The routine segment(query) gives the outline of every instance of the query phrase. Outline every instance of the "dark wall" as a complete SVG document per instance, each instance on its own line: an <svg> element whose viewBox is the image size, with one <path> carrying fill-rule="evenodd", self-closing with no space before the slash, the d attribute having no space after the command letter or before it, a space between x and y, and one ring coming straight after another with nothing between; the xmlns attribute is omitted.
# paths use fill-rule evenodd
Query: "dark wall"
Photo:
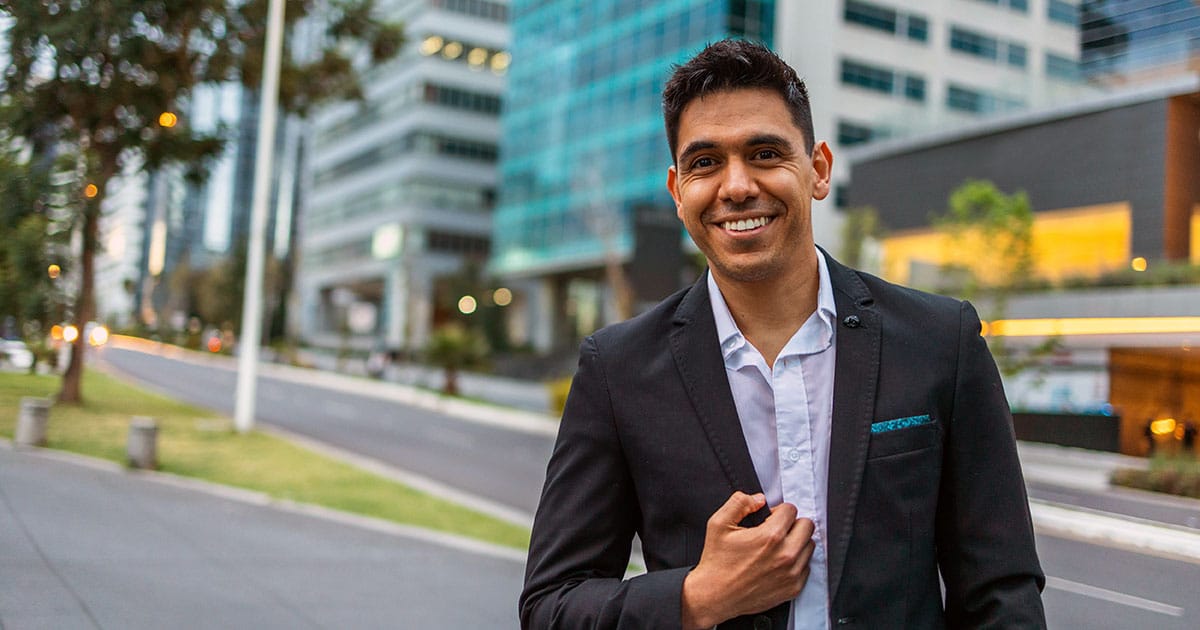
<svg viewBox="0 0 1200 630"><path fill-rule="evenodd" d="M1013 414L1014 430L1018 440L1053 444L1101 451L1120 452L1120 417L1095 415L1054 414L1026 413L1018 412Z"/></svg>
<svg viewBox="0 0 1200 630"><path fill-rule="evenodd" d="M1158 100L985 135L864 161L852 165L848 197L849 206L874 206L889 231L926 227L932 214L944 214L951 192L968 179L987 179L1007 193L1025 190L1035 211L1129 201L1133 215L1132 254L1155 258L1163 254L1163 214L1167 100Z"/></svg>

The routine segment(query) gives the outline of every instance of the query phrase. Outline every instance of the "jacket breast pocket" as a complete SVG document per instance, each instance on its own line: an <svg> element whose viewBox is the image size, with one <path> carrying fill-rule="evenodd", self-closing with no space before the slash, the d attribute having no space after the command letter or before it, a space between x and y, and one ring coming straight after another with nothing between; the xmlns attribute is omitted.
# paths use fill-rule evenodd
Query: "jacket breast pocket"
<svg viewBox="0 0 1200 630"><path fill-rule="evenodd" d="M938 443L941 433L941 426L936 422L911 426L905 428L871 434L868 451L868 459L877 459L917 451L934 446Z"/></svg>

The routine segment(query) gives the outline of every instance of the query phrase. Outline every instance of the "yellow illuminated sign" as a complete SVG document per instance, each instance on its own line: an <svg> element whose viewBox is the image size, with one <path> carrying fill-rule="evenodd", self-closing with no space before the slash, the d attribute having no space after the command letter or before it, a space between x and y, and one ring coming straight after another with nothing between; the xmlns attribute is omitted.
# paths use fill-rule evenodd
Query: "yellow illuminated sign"
<svg viewBox="0 0 1200 630"><path fill-rule="evenodd" d="M1018 337L1091 335L1200 333L1200 317L1115 317L1109 318L1016 319L992 321L986 326L988 336Z"/></svg>

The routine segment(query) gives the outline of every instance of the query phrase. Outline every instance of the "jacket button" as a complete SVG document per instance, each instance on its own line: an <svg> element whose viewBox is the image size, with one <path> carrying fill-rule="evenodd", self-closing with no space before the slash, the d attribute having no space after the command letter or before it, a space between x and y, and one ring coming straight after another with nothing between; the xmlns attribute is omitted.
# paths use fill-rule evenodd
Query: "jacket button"
<svg viewBox="0 0 1200 630"><path fill-rule="evenodd" d="M849 328L858 328L861 324L860 318L856 315L849 315L843 319L843 325Z"/></svg>
<svg viewBox="0 0 1200 630"><path fill-rule="evenodd" d="M753 621L753 630L771 630L773 626L773 623L770 617L766 615L757 615Z"/></svg>

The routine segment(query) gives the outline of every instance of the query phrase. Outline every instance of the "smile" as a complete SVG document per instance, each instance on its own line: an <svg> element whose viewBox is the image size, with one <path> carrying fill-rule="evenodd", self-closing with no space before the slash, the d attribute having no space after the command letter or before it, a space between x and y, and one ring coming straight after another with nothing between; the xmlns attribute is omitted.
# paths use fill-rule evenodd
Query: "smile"
<svg viewBox="0 0 1200 630"><path fill-rule="evenodd" d="M759 217L757 218L740 220L736 221L728 221L721 224L724 229L736 232L749 231L766 225L773 219L770 217Z"/></svg>

